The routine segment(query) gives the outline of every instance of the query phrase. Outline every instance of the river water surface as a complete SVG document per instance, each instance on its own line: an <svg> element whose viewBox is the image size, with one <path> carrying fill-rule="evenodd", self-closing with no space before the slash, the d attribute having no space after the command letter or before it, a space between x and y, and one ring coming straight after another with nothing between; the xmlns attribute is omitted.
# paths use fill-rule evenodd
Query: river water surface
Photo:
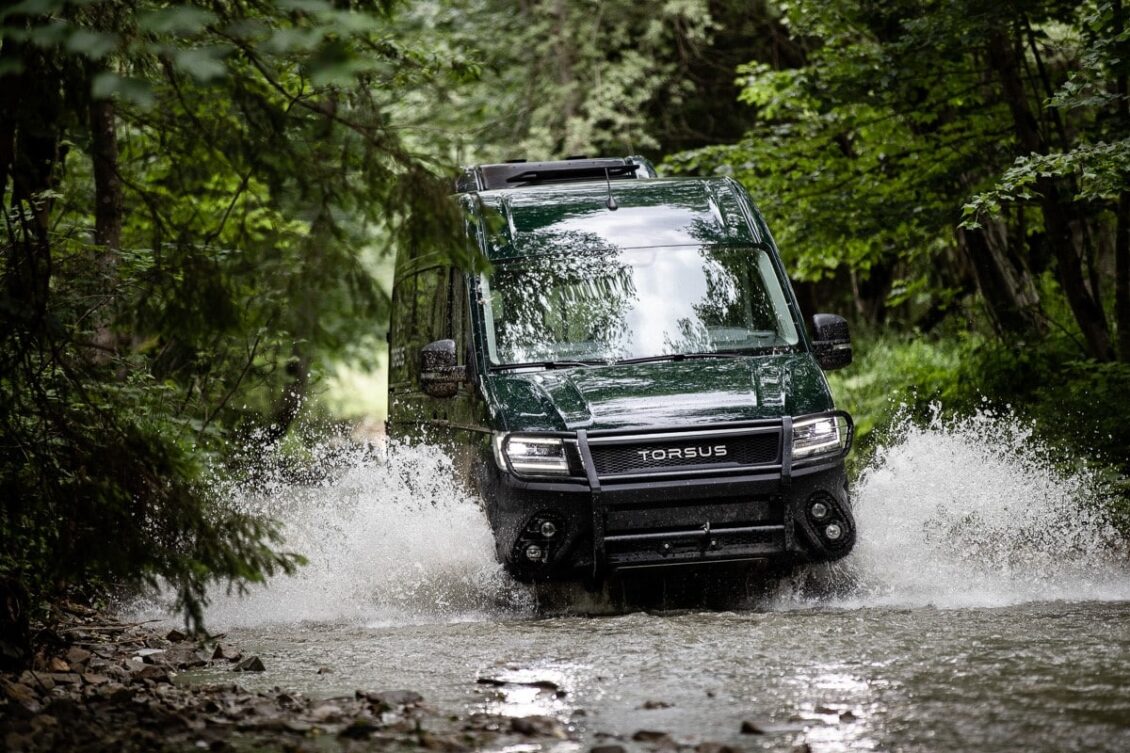
<svg viewBox="0 0 1130 753"><path fill-rule="evenodd" d="M401 448L380 464L363 458L319 485L269 483L243 495L252 504L285 521L290 543L312 559L302 574L248 594L218 598L208 613L209 628L263 658L267 672L239 676L251 688L280 686L326 697L359 689L416 689L433 705L453 713L550 714L573 726L582 743L561 743L562 752L616 738L632 750L631 736L640 729L668 732L680 743L723 742L748 750L787 750L806 742L813 751L1130 751L1130 580L1126 556L1095 504L1100 491L1088 472L1061 473L1010 418L979 416L956 424L903 428L854 488L860 534L857 549L845 562L804 574L748 599L736 597L731 610L619 611L599 596L579 598L567 612L545 610L543 595L507 580L493 560L490 532L475 500L453 487L445 458L429 448ZM211 670L205 679L232 678L223 670ZM764 734L742 734L746 721Z"/></svg>

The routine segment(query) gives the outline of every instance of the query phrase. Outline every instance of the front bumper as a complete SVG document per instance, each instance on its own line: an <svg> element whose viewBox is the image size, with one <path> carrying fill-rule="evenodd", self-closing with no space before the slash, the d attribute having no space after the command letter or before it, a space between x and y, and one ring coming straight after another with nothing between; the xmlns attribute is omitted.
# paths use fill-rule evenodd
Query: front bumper
<svg viewBox="0 0 1130 753"><path fill-rule="evenodd" d="M840 452L800 463L791 459L792 431L790 418L687 432L596 432L559 435L568 443L577 475L567 479L524 479L491 463L482 489L501 559L518 578L554 580L603 575L618 570L754 560L825 561L844 557L855 543L855 524L848 497L843 460L851 441ZM666 445L690 433L697 444L748 439L774 449L752 459L760 462L705 463L645 469L627 469L610 465L617 448ZM833 522L839 536L827 536Z"/></svg>

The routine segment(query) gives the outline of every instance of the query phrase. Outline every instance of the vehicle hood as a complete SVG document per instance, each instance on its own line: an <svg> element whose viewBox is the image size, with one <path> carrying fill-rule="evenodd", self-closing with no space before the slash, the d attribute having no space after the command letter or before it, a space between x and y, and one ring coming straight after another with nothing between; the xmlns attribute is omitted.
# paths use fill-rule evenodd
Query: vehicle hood
<svg viewBox="0 0 1130 753"><path fill-rule="evenodd" d="M619 429L677 428L812 413L832 409L832 401L822 372L809 353L755 357L673 361L492 374L484 382L496 425L510 431L559 431Z"/></svg>

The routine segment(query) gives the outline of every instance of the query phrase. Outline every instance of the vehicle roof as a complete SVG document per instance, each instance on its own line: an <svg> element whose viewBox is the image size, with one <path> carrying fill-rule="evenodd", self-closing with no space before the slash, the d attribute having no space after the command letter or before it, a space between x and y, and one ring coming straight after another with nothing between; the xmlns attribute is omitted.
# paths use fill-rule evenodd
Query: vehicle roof
<svg viewBox="0 0 1130 753"><path fill-rule="evenodd" d="M730 178L655 178L607 183L603 181L575 182L465 193L460 197L473 217L472 228L491 262L526 256L569 253L571 247L582 254L609 248L658 247L686 245L751 245L761 243L768 233L741 186ZM618 209L607 208L610 190Z"/></svg>

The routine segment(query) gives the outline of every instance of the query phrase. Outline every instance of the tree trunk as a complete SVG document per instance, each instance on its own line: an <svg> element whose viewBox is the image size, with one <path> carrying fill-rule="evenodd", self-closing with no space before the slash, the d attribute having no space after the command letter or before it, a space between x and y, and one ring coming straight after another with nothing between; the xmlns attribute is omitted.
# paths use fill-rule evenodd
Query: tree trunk
<svg viewBox="0 0 1130 753"><path fill-rule="evenodd" d="M1082 264L1083 251L1077 247L1072 227L1073 211L1063 196L1058 182L1051 178L1039 178L1036 186L1048 236L1056 261L1056 269L1060 284L1085 341L1088 354L1099 360L1111 360L1113 353L1109 327L1100 301L1093 296L1087 285ZM998 29L990 34L987 52L990 64L999 77L1003 94L1012 114L1015 131L1021 147L1028 154L1043 154L1046 150L1028 101L1019 72L1018 53L1007 34Z"/></svg>
<svg viewBox="0 0 1130 753"><path fill-rule="evenodd" d="M1116 214L1114 250L1115 272L1115 318L1120 360L1130 363L1130 190L1120 192ZM1124 134L1130 127L1130 102L1126 70L1124 62L1116 79L1116 89L1118 96L1118 119ZM1115 0L1112 4L1113 16L1113 39L1120 39L1124 31L1124 18L1121 0Z"/></svg>
<svg viewBox="0 0 1130 753"><path fill-rule="evenodd" d="M60 74L44 57L19 44L6 40L3 46L4 53L23 62L23 72L0 77L0 131L5 141L0 153L6 162L3 169L4 177L10 181L9 205L11 209L7 253L8 292L16 304L29 333L36 333L45 320L52 268L49 221L53 200L48 192L55 186L56 168L62 158L59 133L60 115L63 109ZM0 190L9 188L5 182Z"/></svg>
<svg viewBox="0 0 1130 753"><path fill-rule="evenodd" d="M1031 277L1022 269L1018 271L1007 257L1007 238L1001 220L988 220L983 229L974 230L959 228L957 232L958 243L967 256L972 266L976 283L986 307L992 327L998 335L1029 335L1043 333L1043 322L1038 318L1039 296Z"/></svg>
<svg viewBox="0 0 1130 753"><path fill-rule="evenodd" d="M1114 246L1115 266L1115 311L1119 356L1122 361L1130 363L1130 192L1124 191L1120 194L1117 211L1116 234Z"/></svg>
<svg viewBox="0 0 1130 753"><path fill-rule="evenodd" d="M107 294L94 316L93 323L94 327L92 361L103 364L117 349L117 341L112 331L116 282L116 273L123 221L123 190L118 168L118 151L114 102L108 99L91 100L88 110L90 131L92 139L91 154L95 187L95 242L99 247L97 264Z"/></svg>
<svg viewBox="0 0 1130 753"><path fill-rule="evenodd" d="M89 108L89 122L92 139L92 158L95 189L95 243L107 250L101 255L111 264L116 264L116 250L120 248L123 219L123 200L122 185L118 170L118 148L116 134L115 105L111 99L91 100Z"/></svg>

